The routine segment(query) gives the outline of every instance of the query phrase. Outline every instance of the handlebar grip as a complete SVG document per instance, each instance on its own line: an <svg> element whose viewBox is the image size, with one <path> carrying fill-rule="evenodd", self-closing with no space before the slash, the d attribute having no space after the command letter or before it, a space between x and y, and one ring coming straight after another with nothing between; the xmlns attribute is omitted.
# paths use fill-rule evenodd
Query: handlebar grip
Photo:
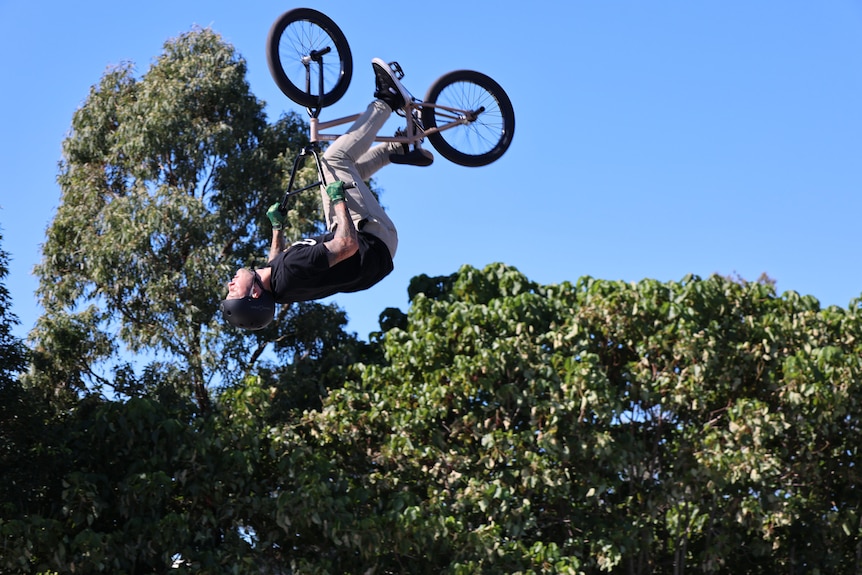
<svg viewBox="0 0 862 575"><path fill-rule="evenodd" d="M312 50L309 55L312 61L320 61L323 56L331 52L332 48L328 46L320 50Z"/></svg>

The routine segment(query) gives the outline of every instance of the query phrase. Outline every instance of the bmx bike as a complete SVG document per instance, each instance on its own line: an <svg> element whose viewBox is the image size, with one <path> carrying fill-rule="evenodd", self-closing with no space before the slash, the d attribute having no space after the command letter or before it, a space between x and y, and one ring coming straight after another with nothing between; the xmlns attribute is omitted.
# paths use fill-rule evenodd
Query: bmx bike
<svg viewBox="0 0 862 575"><path fill-rule="evenodd" d="M352 78L353 66L352 54L345 35L332 19L317 10L306 8L296 8L283 13L271 26L267 40L267 59L270 72L277 86L291 100L307 109L310 117L309 145L303 148L295 160L286 192L280 207L285 212L288 197L326 183L320 163L320 143L334 140L342 134L322 132L356 121L360 113L325 121L319 119L322 109L335 103L344 96ZM412 98L398 113L405 118L405 127L392 136L377 136L374 142L395 142L414 147L426 139L441 156L458 165L476 167L487 165L499 159L511 145L515 124L514 110L508 95L498 83L486 75L472 70L456 70L443 75L430 85L423 100ZM320 181L300 189L292 189L298 166L310 155L315 159ZM405 75L396 61L389 66L399 80Z"/></svg>

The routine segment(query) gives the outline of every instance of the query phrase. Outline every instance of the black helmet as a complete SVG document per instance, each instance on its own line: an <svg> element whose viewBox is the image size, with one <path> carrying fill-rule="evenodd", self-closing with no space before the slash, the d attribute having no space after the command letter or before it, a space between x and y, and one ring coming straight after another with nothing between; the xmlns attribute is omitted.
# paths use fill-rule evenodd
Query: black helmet
<svg viewBox="0 0 862 575"><path fill-rule="evenodd" d="M275 311L275 301L271 292L263 290L258 298L254 298L250 295L239 299L227 299L222 301L220 306L224 319L234 326L249 330L256 330L263 329L272 321Z"/></svg>
<svg viewBox="0 0 862 575"><path fill-rule="evenodd" d="M246 296L242 298L232 299L226 299L221 302L220 306L224 319L234 326L249 330L258 330L267 326L273 320L275 309L275 302L273 294L265 289L261 279L255 270L251 269L253 281ZM260 295L256 298L252 297L255 284L260 288Z"/></svg>

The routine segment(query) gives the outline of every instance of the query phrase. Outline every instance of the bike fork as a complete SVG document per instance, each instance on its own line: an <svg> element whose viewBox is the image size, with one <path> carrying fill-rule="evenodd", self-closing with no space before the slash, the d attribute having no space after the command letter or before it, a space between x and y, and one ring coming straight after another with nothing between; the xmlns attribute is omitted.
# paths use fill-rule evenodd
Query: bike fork
<svg viewBox="0 0 862 575"><path fill-rule="evenodd" d="M286 215L287 211L287 203L289 198L295 195L318 186L326 186L326 179L323 170L320 155L320 149L318 143L314 142L302 148L294 161L286 191L279 205L279 211ZM304 162L308 155L312 155L314 159L318 174L318 181L302 188L294 190L293 187L297 172L300 166L300 162Z"/></svg>

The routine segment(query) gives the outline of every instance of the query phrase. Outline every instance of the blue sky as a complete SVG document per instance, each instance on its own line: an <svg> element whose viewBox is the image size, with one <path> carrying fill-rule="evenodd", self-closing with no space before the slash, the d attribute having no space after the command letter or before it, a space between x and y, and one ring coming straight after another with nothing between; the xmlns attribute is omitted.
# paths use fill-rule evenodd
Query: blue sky
<svg viewBox="0 0 862 575"><path fill-rule="evenodd" d="M502 160L482 168L462 168L439 158L429 169L394 165L377 174L383 202L399 229L400 241L394 273L369 291L332 298L348 312L351 330L363 338L377 328L377 315L388 306L407 308L406 288L412 276L451 274L464 264L482 267L495 261L513 265L539 284L557 283L587 275L610 280L679 280L687 274L736 274L753 280L765 272L777 281L777 290L814 295L824 305L847 306L862 293L860 257L862 190L862 0L757 0L578 0L522 3L440 0L430 5L340 0L299 4L323 10L344 30L354 55L355 71L347 96L322 114L323 119L361 111L374 91L370 59L398 60L407 74L403 82L419 98L442 73L461 68L477 69L498 80L513 100L517 121L514 142ZM0 74L4 88L0 92L0 224L11 263L6 283L21 324L16 333L25 337L39 316L32 273L58 202L57 165L73 113L108 67L131 60L141 76L160 53L164 42L198 25L214 28L248 61L250 90L266 103L271 121L287 110L303 111L280 93L268 74L264 48L269 25L292 4L262 0L245 3L195 0L130 3L100 0L71 3L0 0Z"/></svg>

